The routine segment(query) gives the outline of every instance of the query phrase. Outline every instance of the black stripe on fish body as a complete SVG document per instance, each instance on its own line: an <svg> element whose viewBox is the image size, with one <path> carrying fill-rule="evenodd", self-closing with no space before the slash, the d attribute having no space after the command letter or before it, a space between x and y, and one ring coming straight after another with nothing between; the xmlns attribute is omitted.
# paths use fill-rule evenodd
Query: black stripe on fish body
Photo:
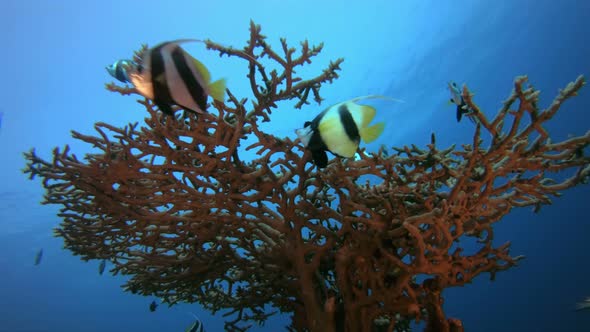
<svg viewBox="0 0 590 332"><path fill-rule="evenodd" d="M457 122L461 122L460 121L462 118L463 114L465 114L469 113L469 110L467 105L462 99L462 101L461 105L458 105L456 111Z"/></svg>
<svg viewBox="0 0 590 332"><path fill-rule="evenodd" d="M328 149L319 132L316 125L314 130L312 130L312 135L306 148L311 151L314 162L319 168L323 168L327 166L327 156L326 151Z"/></svg>
<svg viewBox="0 0 590 332"><path fill-rule="evenodd" d="M204 332L204 328L202 323L200 320L196 320L187 330L187 332Z"/></svg>
<svg viewBox="0 0 590 332"><path fill-rule="evenodd" d="M171 56L175 67L181 78L187 90L190 94L192 98L202 111L206 111L207 105L207 96L204 89L198 81L190 67L185 56L184 51L177 45L172 52ZM186 108L188 107L182 106Z"/></svg>
<svg viewBox="0 0 590 332"><path fill-rule="evenodd" d="M351 141L360 143L360 136L358 128L346 104L343 104L339 107L338 112L340 119L340 121L344 129L346 134Z"/></svg>
<svg viewBox="0 0 590 332"><path fill-rule="evenodd" d="M461 112L464 110L462 110L460 105L457 105L456 112L456 116L457 122L461 122L460 121L462 118L463 113Z"/></svg>
<svg viewBox="0 0 590 332"><path fill-rule="evenodd" d="M156 46L150 53L151 78L153 87L154 102L162 112L169 115L174 115L170 105L174 103L165 79L159 79L166 76L165 63L162 53L162 49L168 44L164 43L163 44Z"/></svg>
<svg viewBox="0 0 590 332"><path fill-rule="evenodd" d="M311 151L313 160L315 165L319 168L325 168L327 165L327 156L326 152L328 149L319 132L318 127L320 122L327 111L327 109L317 116L311 121L306 121L304 124L304 128L310 127L311 131L311 136L306 147L307 149Z"/></svg>
<svg viewBox="0 0 590 332"><path fill-rule="evenodd" d="M460 98L460 103L461 104L457 105L456 114L457 122L461 122L460 121L462 118L463 114L465 114L469 113L469 109L467 105L462 96Z"/></svg>
<svg viewBox="0 0 590 332"><path fill-rule="evenodd" d="M304 126L305 127L309 126L312 130L312 134L307 146L308 149L313 151L316 150L327 150L327 147L321 136L321 135L318 129L319 124L325 112L323 112L315 118L310 122L306 122Z"/></svg>
<svg viewBox="0 0 590 332"><path fill-rule="evenodd" d="M321 121L326 112L325 110L310 122L308 121L304 123L304 127L310 127L312 134L308 143L307 148L312 151L317 150L327 150L327 146L323 140L319 131L318 128Z"/></svg>

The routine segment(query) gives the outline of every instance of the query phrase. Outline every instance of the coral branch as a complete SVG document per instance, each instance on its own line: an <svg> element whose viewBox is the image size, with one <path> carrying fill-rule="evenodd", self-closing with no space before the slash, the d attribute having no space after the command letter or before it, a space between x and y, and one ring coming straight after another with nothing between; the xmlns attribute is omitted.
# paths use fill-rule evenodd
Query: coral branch
<svg viewBox="0 0 590 332"><path fill-rule="evenodd" d="M384 148L376 154L361 154L361 160L333 159L321 173L308 162L309 153L296 141L267 134L259 128L259 120L268 122L281 101L297 99L297 109L308 104L311 91L315 102L321 103L320 88L338 77L342 58L333 62L319 75L308 80L296 75L296 69L309 64L323 49L303 41L298 52L282 38L280 51L271 48L258 25L251 23L249 40L242 50L206 41L207 49L247 62L253 98L251 106L228 90L228 101L214 103L206 115L183 114L174 121L164 121L148 100L141 99L148 116L143 123L120 128L100 122L95 125L97 136L73 132L73 137L92 146L96 151L80 160L68 148L54 150L51 162L39 157L33 150L25 154L29 178L40 176L47 191L43 203L60 205L61 224L55 231L68 250L84 259L109 259L113 265L112 273L131 276L124 289L132 293L158 296L171 305L181 302L198 302L213 312L224 310L227 331L246 331L252 322L263 323L272 313L267 306L292 314L291 331L401 331L409 329L408 320L425 320L428 331L463 331L460 320L446 317L441 294L445 288L464 285L483 273L495 274L517 265L522 256L510 256L510 242L494 248L494 224L516 207L533 207L536 212L566 189L590 180L590 159L587 155L590 132L555 143L544 126L585 83L582 77L565 87L546 110L538 107L539 92L527 85L527 77L517 77L514 90L493 119L488 119L465 86L463 96L476 122L472 143L439 150L434 134L425 149L412 145L392 149L397 153L390 156ZM462 238L477 237L480 248L475 254L465 254L460 247ZM245 162L239 157L240 145L250 136L256 142L245 148L256 153L256 158ZM137 94L133 89L108 84L107 89L124 94ZM550 179L548 173L560 174Z"/></svg>

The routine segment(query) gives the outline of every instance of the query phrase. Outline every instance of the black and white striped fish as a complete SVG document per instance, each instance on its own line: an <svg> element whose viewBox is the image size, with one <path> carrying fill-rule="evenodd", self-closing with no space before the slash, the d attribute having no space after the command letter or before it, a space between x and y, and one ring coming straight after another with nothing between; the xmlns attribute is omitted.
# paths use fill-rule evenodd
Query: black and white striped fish
<svg viewBox="0 0 590 332"><path fill-rule="evenodd" d="M372 95L370 96L358 97L351 100L339 103L328 108L322 112L311 121L305 122L304 127L295 131L306 148L311 151L314 162L320 169L326 167L328 161L326 151L329 151L337 156L350 158L354 156L359 146L361 138L364 142L372 142L380 136L384 129L384 123L378 123L369 127L369 124L373 119L376 113L375 108L367 105L360 105L355 102L364 99L369 99L378 98L395 100L396 99L382 96Z"/></svg>
<svg viewBox="0 0 590 332"><path fill-rule="evenodd" d="M449 103L456 105L456 116L457 122L461 121L463 115L465 114L469 115L473 113L469 108L462 96L461 90L458 87L456 83L451 81L452 82L448 82L448 86L451 96Z"/></svg>
<svg viewBox="0 0 590 332"><path fill-rule="evenodd" d="M153 100L160 110L166 114L173 115L171 106L176 105L184 109L199 113L206 112L208 95L219 101L223 101L225 93L225 79L221 79L211 83L211 76L208 70L204 65L181 48L179 44L191 41L202 42L194 38L165 42L145 51L141 56L141 61L135 68L131 67L128 71L130 80L137 90L145 97Z"/></svg>
<svg viewBox="0 0 590 332"><path fill-rule="evenodd" d="M186 332L205 332L203 323L201 321L195 314L191 313L191 314L195 319L195 321L189 325L185 331Z"/></svg>

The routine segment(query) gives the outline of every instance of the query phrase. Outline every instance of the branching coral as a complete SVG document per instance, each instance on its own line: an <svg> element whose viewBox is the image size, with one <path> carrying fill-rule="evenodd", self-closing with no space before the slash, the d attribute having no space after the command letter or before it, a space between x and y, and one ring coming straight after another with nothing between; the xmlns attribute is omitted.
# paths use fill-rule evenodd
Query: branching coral
<svg viewBox="0 0 590 332"><path fill-rule="evenodd" d="M533 206L536 211L564 189L589 181L590 159L583 152L590 142L590 132L554 144L543 125L555 115L565 100L575 95L584 83L581 77L566 87L547 109L538 109L538 91L526 86L526 77L516 78L514 91L494 118L489 120L474 102L467 87L462 94L474 113L475 131L472 144L439 150L433 134L431 143L424 150L414 145L362 156L361 161L334 159L320 172L309 161L310 155L298 142L264 133L259 127L284 100L296 100L298 109L308 103L310 92L316 102L321 102L320 87L336 78L342 58L331 63L319 76L306 80L296 75L296 68L309 63L323 48L302 43L299 54L281 38L282 56L273 50L260 32L260 27L252 23L246 48L238 50L207 41L207 48L223 55L240 58L248 63L250 85L254 98L251 106L231 93L226 103L215 102L205 115L186 114L175 121L164 121L148 100L141 101L149 114L141 128L136 122L121 129L104 123L96 123L97 137L73 132L74 137L100 150L79 160L68 148L54 150L52 161L43 160L32 151L25 154L28 161L25 171L31 178L40 175L47 192L43 203L62 205L59 215L63 220L55 234L63 238L66 248L85 259L109 259L113 264L112 272L132 276L123 288L133 293L158 296L171 305L181 302L198 302L212 311L225 311L227 330L247 330L249 322L264 322L272 313L267 306L292 314L291 331L402 331L409 319L426 320L427 331L463 331L460 320L447 318L442 308L442 289L467 283L482 273L495 274L516 265L522 257L509 255L509 243L493 247L493 225L515 207ZM239 159L241 141L254 135L256 143L246 147L259 157L246 162ZM481 248L475 254L465 254L459 246L466 237L477 237ZM575 170L568 179L551 179L547 173ZM108 85L108 89L125 94L134 94L133 89ZM262 63L267 61L280 69L268 71Z"/></svg>

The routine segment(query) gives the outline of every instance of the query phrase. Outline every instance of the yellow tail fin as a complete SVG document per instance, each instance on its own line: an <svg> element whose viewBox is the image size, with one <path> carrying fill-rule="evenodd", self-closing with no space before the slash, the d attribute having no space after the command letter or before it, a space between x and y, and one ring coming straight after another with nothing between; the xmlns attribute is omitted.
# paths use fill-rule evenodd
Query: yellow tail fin
<svg viewBox="0 0 590 332"><path fill-rule="evenodd" d="M367 127L361 128L360 134L361 138L364 142L369 143L373 141L379 137L381 135L384 130L385 125L382 121L370 127Z"/></svg>
<svg viewBox="0 0 590 332"><path fill-rule="evenodd" d="M225 79L219 79L209 85L209 95L215 100L219 101L224 102L225 99L226 81Z"/></svg>
<svg viewBox="0 0 590 332"><path fill-rule="evenodd" d="M208 84L211 80L211 76L208 70L205 65L195 58L189 55L192 59L195 66L197 70L201 76L204 82L204 84Z"/></svg>
<svg viewBox="0 0 590 332"><path fill-rule="evenodd" d="M361 128L366 128L369 124L374 118L376 114L376 109L373 107L366 105L358 105L361 107L362 117L362 121Z"/></svg>

